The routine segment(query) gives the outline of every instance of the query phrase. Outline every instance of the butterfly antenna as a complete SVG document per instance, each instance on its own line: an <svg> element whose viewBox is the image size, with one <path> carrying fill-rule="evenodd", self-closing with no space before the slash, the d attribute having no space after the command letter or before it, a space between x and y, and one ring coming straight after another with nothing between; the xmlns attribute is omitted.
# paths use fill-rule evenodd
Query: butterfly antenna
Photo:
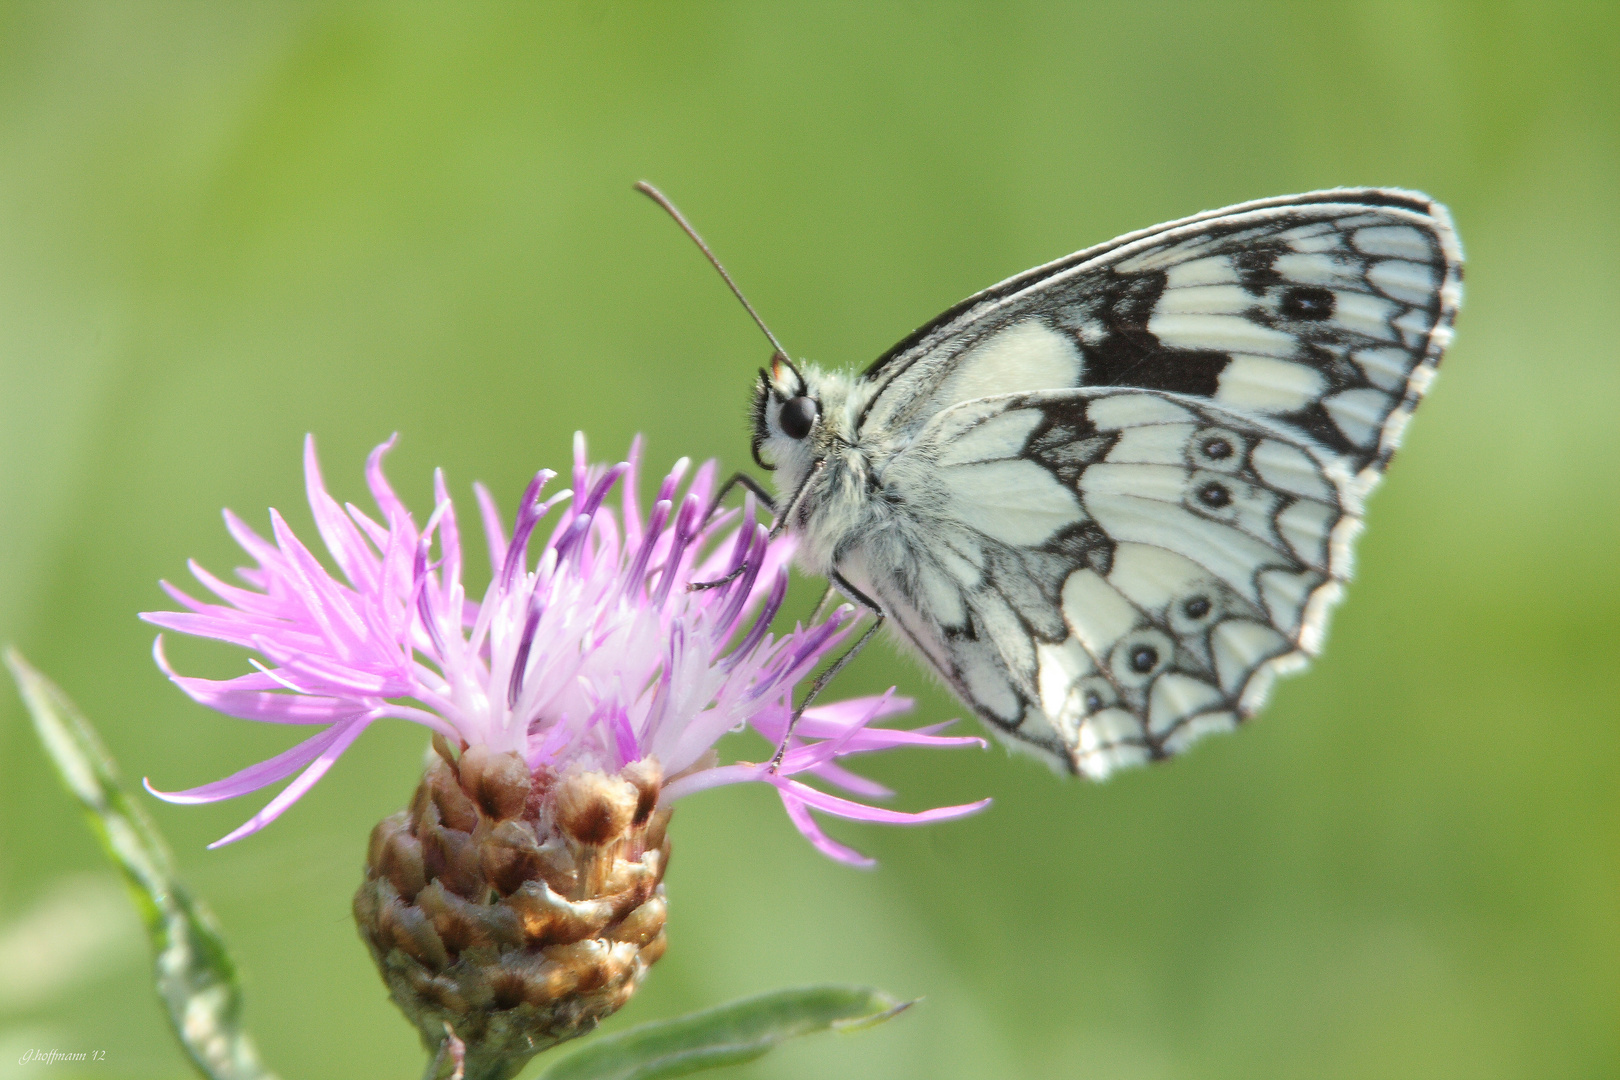
<svg viewBox="0 0 1620 1080"><path fill-rule="evenodd" d="M646 195L666 211L701 250L770 342L777 353L786 358L788 354L707 244L678 208L658 188L646 181L639 181L634 185L636 190Z"/></svg>

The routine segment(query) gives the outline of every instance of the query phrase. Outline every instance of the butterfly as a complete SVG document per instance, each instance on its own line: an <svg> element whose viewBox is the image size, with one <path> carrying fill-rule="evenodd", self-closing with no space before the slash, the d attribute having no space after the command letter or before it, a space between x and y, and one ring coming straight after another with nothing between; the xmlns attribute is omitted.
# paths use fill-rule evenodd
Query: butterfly
<svg viewBox="0 0 1620 1080"><path fill-rule="evenodd" d="M1260 709L1276 676L1297 670L1321 649L1331 607L1340 599L1368 494L1380 479L1449 342L1461 297L1462 251L1446 208L1419 192L1358 187L1252 201L1140 230L1025 272L964 300L901 341L858 375L794 364L779 347L754 390L752 451L757 464L776 473L778 525L798 537L797 561L878 616L861 643L886 621L1005 742L1088 778L1177 754L1205 734L1231 729Z"/></svg>

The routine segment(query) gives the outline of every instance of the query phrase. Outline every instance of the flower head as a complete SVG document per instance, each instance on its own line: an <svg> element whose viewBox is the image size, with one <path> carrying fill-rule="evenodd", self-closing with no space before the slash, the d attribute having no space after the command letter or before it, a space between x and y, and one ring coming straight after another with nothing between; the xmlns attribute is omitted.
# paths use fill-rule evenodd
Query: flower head
<svg viewBox="0 0 1620 1080"><path fill-rule="evenodd" d="M718 767L712 747L723 734L750 726L774 746L787 734L794 686L845 639L855 616L849 605L778 637L768 630L786 595L792 538L770 538L749 497L742 510L706 515L715 489L715 464L676 463L644 517L635 494L639 443L625 462L609 467L586 465L583 439L576 436L573 490L543 496L554 474L543 471L528 486L509 535L487 490L475 485L492 575L480 601L466 596L460 525L441 472L435 474L435 507L421 529L390 486L381 466L392 439L371 453L365 474L380 516L336 503L321 480L312 438L305 446L306 487L316 526L338 574L331 572L272 509L269 540L226 511L226 527L258 565L237 571L247 587L231 585L191 563L192 573L220 602L204 602L163 583L184 611L144 613L141 618L167 629L237 644L257 652L256 671L225 681L180 676L169 667L159 638L154 647L159 666L193 699L230 715L257 721L320 727L320 732L278 755L211 784L158 797L177 803L206 803L244 794L298 774L268 805L214 846L246 837L274 820L314 784L373 721L390 717L421 723L454 746L517 754L534 774L613 773L650 758L664 777L660 804L720 784L757 780L773 785L796 827L824 854L857 865L870 861L822 833L809 810L865 821L913 824L964 816L989 801L906 814L815 789L800 778L812 777L868 800L890 793L838 764L853 755L899 746L983 745L982 740L937 735L940 725L910 731L871 726L911 707L891 693L807 709L777 770L747 761Z"/></svg>

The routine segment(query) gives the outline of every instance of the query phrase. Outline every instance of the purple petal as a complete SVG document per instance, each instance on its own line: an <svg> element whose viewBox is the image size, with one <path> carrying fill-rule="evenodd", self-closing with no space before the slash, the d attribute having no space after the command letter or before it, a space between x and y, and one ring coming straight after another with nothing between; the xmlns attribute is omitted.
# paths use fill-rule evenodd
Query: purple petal
<svg viewBox="0 0 1620 1080"><path fill-rule="evenodd" d="M415 533L408 523L396 518L392 520L383 546L382 565L379 587L373 599L373 609L383 614L384 620L403 617L403 621L392 626L392 636L396 644L409 647L409 617L399 610L407 606L414 587L413 566L415 543Z"/></svg>
<svg viewBox="0 0 1620 1080"><path fill-rule="evenodd" d="M280 552L270 543L261 537L231 510L225 509L222 514L228 532L248 554L254 558L262 568L268 569L278 566L283 561Z"/></svg>
<svg viewBox="0 0 1620 1080"><path fill-rule="evenodd" d="M253 648L255 640L265 632L275 632L281 628L274 625L267 626L242 618L169 612L143 612L138 617L143 621L181 633L224 641L246 648Z"/></svg>
<svg viewBox="0 0 1620 1080"><path fill-rule="evenodd" d="M506 556L507 542L504 527L499 511L490 492L482 483L474 483L473 488L479 507L489 553L490 563L492 572L500 572Z"/></svg>
<svg viewBox="0 0 1620 1080"><path fill-rule="evenodd" d="M442 509L442 517L439 527L439 538L443 580L442 593L446 607L450 606L452 594L460 585L462 577L462 552L458 525L453 504L447 492L442 469L436 469L434 479L436 514Z"/></svg>
<svg viewBox="0 0 1620 1080"><path fill-rule="evenodd" d="M168 663L160 634L154 641L153 653L155 661L163 672L193 700L227 714L250 720L295 724L332 723L356 712L358 703L332 697L307 695L302 693L276 693L268 691L286 688L287 684L272 673L260 671L229 680L219 681L179 676Z"/></svg>
<svg viewBox="0 0 1620 1080"><path fill-rule="evenodd" d="M198 703L230 716L254 721L303 725L332 723L353 713L360 703L329 696L320 696L298 693L234 690L227 690L209 680L171 675L172 681L189 697Z"/></svg>
<svg viewBox="0 0 1620 1080"><path fill-rule="evenodd" d="M684 457L678 459L661 484L654 502L669 502L673 504L674 495L690 466L690 458Z"/></svg>
<svg viewBox="0 0 1620 1080"><path fill-rule="evenodd" d="M974 803L943 807L912 813L867 806L819 791L779 773L766 773L762 778L779 789L790 792L813 809L849 819L885 824L913 825L961 818L982 810L993 801L987 798Z"/></svg>
<svg viewBox="0 0 1620 1080"><path fill-rule="evenodd" d="M882 728L863 728L851 733L832 733L819 735L807 730L802 720L795 730L795 736L806 738L837 739L839 744L838 757L905 747L921 747L935 749L968 746L988 747L985 740L975 736L942 737L928 735L915 730ZM771 741L780 742L780 734Z"/></svg>
<svg viewBox="0 0 1620 1080"><path fill-rule="evenodd" d="M314 436L308 433L305 442L304 456L306 493L318 531L337 565L356 589L365 591L373 585L375 577L374 557L363 536L326 489L317 461Z"/></svg>
<svg viewBox="0 0 1620 1080"><path fill-rule="evenodd" d="M593 516L603 503L608 493L629 468L629 463L621 462L609 468L591 489L577 511L584 516Z"/></svg>
<svg viewBox="0 0 1620 1080"><path fill-rule="evenodd" d="M661 801L668 803L698 792L726 785L761 780L767 769L766 765L753 763L739 763L731 765L698 770L665 784L662 790Z"/></svg>
<svg viewBox="0 0 1620 1080"><path fill-rule="evenodd" d="M852 610L846 606L837 610L826 621L805 629L795 629L779 659L773 660L769 680L756 688L755 699L762 700L775 695L782 683L793 684L806 676L825 654L839 645L854 622L850 617Z"/></svg>
<svg viewBox="0 0 1620 1080"><path fill-rule="evenodd" d="M809 769L805 771L854 795L870 799L883 799L892 798L895 793L883 785L854 773L832 762L828 762Z"/></svg>
<svg viewBox="0 0 1620 1080"><path fill-rule="evenodd" d="M143 786L155 797L174 804L187 805L207 804L250 793L287 777L331 747L360 718L352 716L347 723L336 723L319 733L264 761L248 767L223 779L179 792L164 792L153 788L148 779L143 778Z"/></svg>
<svg viewBox="0 0 1620 1080"><path fill-rule="evenodd" d="M354 522L370 541L377 551L385 551L389 542L389 530L351 503L344 503L344 509L350 520Z"/></svg>
<svg viewBox="0 0 1620 1080"><path fill-rule="evenodd" d="M446 501L439 504L424 529L418 542L412 569L415 604L420 621L431 643L436 658L441 662L449 655L447 641L442 624L441 594L432 587L430 576L433 569L428 562L433 535L441 523L450 504ZM459 624L459 611L456 615Z"/></svg>
<svg viewBox="0 0 1620 1080"><path fill-rule="evenodd" d="M237 829L209 845L208 849L215 849L255 833L273 821L308 791L330 768L337 759L370 723L370 717L362 717L343 727L339 736L311 765L255 815Z"/></svg>
<svg viewBox="0 0 1620 1080"><path fill-rule="evenodd" d="M712 458L704 462L696 472L688 489L688 496L696 499L706 512L708 504L711 500L718 471L718 462Z"/></svg>
<svg viewBox="0 0 1620 1080"><path fill-rule="evenodd" d="M775 578L768 598L763 608L757 615L753 624L743 639L733 651L720 661L722 667L729 670L753 652L768 631L771 622L784 601L789 582L789 576L786 570L779 570ZM764 691L758 696L763 697L770 691Z"/></svg>
<svg viewBox="0 0 1620 1080"><path fill-rule="evenodd" d="M614 573L620 564L620 548L621 542L618 519L612 512L600 512L593 515L593 530L588 542L581 551L582 574L589 576L596 575L599 562L610 568L609 573Z"/></svg>
<svg viewBox="0 0 1620 1080"><path fill-rule="evenodd" d="M691 541L695 538L694 530L702 508L698 500L689 494L683 501L676 516L671 544L660 573L659 583L651 598L652 607L661 608L665 606L674 584L681 576L681 564Z"/></svg>
<svg viewBox="0 0 1620 1080"><path fill-rule="evenodd" d="M851 722L869 723L910 712L915 706L915 699L895 694L895 688L891 687L886 693L847 699L827 704L818 704L806 710L801 720L801 728L807 723L826 721L842 726Z"/></svg>
<svg viewBox="0 0 1620 1080"><path fill-rule="evenodd" d="M656 546L664 525L672 509L671 503L665 499L655 504L645 534L635 553L630 568L626 573L621 587L628 592L633 600L638 601L645 596L647 566Z"/></svg>
<svg viewBox="0 0 1620 1080"><path fill-rule="evenodd" d="M632 761L638 760L643 756L630 723L627 710L621 705L615 707L602 719L614 745L617 767L621 769Z"/></svg>
<svg viewBox="0 0 1620 1080"><path fill-rule="evenodd" d="M540 470L526 488L515 520L512 538L507 546L501 570L501 581L509 589L524 566L530 538L535 527L554 505L573 494L566 490L543 502L540 501L540 495L545 486L556 474L550 470Z"/></svg>
<svg viewBox="0 0 1620 1080"><path fill-rule="evenodd" d="M526 759L531 769L553 761L566 747L572 733L566 714L557 718L537 747L531 742Z"/></svg>
<svg viewBox="0 0 1620 1080"><path fill-rule="evenodd" d="M716 636L722 641L730 636L753 592L753 587L762 567L763 556L768 542L768 532L763 525L754 524L751 528L739 528L735 555L719 574L723 576L741 565L744 572L726 589L726 604L716 619Z"/></svg>
<svg viewBox="0 0 1620 1080"><path fill-rule="evenodd" d="M346 666L316 654L284 655L278 652L279 666L297 677L302 689L311 693L334 693L338 696L381 697L395 697L410 696L415 688L407 673L389 670L375 671ZM271 643L260 639L255 645L269 656Z"/></svg>
<svg viewBox="0 0 1620 1080"><path fill-rule="evenodd" d="M197 580L222 600L241 611L264 615L280 615L283 605L260 591L240 588L226 583L210 573L194 560L188 560L188 568ZM197 603L166 582L160 582L165 591L188 606Z"/></svg>
<svg viewBox="0 0 1620 1080"><path fill-rule="evenodd" d="M845 752L845 748L853 738L862 733L866 725L881 712L887 703L887 697L893 693L893 687L872 704L870 709L858 723L851 724L837 738L827 741L824 745L829 755L835 756Z"/></svg>
<svg viewBox="0 0 1620 1080"><path fill-rule="evenodd" d="M278 512L272 509L270 513L273 531L278 545L287 558L288 584L297 587L306 608L334 644L351 642L365 633L365 626L346 594L347 590L334 581L317 559L297 537Z"/></svg>
<svg viewBox="0 0 1620 1080"><path fill-rule="evenodd" d="M795 736L807 739L842 740L839 756L903 747L946 748L973 745L987 747L985 740L975 736L939 737L933 733L950 726L952 721L911 729L874 728L868 724L910 710L914 699L892 696L893 687L888 694L863 697L809 708L795 727ZM750 723L763 737L774 743L780 742L790 713L784 708L759 709Z"/></svg>
<svg viewBox="0 0 1620 1080"><path fill-rule="evenodd" d="M574 490L583 494L588 491L588 479L590 470L587 458L587 444L583 431L575 430L573 441L573 475L572 482Z"/></svg>
<svg viewBox="0 0 1620 1080"><path fill-rule="evenodd" d="M409 513L388 482L382 468L382 460L398 441L397 431L383 443L379 445L368 455L365 470L368 487L385 520L392 520L398 517L408 521Z"/></svg>
<svg viewBox="0 0 1620 1080"><path fill-rule="evenodd" d="M644 526L639 507L639 466L643 448L643 437L638 433L632 439L626 462L627 467L621 493L621 515L624 529L626 550L634 549L639 544L643 534Z"/></svg>
<svg viewBox="0 0 1620 1080"><path fill-rule="evenodd" d="M779 789L778 793L789 818L801 834L818 850L837 861L867 870L876 866L877 861L829 838L814 821L803 802Z"/></svg>
<svg viewBox="0 0 1620 1080"><path fill-rule="evenodd" d="M940 737L928 735L918 731L902 729L867 728L851 737L844 745L840 756L905 747L941 748L975 746L982 749L989 747L985 739L975 736Z"/></svg>
<svg viewBox="0 0 1620 1080"><path fill-rule="evenodd" d="M592 520L589 514L576 511L567 529L550 543L560 562L568 557L584 540L591 527Z"/></svg>
<svg viewBox="0 0 1620 1080"><path fill-rule="evenodd" d="M520 696L527 669L529 653L543 612L544 605L541 590L536 589L530 596L525 617L525 621L509 677L507 700L508 709L514 708Z"/></svg>

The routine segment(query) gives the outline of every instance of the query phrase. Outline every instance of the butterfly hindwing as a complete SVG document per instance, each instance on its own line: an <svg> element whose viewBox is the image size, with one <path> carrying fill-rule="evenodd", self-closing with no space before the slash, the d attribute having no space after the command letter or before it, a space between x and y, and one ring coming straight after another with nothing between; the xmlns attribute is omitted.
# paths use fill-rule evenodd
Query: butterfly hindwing
<svg viewBox="0 0 1620 1080"><path fill-rule="evenodd" d="M926 543L907 545L912 557L886 576L867 573L904 632L987 721L1071 769L1099 778L1116 767L1175 753L1203 733L1230 728L1258 708L1274 675L1317 649L1328 605L1348 571L1350 537L1359 523L1352 478L1281 426L1242 418L1185 395L1117 389L1080 389L995 397L964 403L939 415L893 464L890 486L911 505Z"/></svg>

